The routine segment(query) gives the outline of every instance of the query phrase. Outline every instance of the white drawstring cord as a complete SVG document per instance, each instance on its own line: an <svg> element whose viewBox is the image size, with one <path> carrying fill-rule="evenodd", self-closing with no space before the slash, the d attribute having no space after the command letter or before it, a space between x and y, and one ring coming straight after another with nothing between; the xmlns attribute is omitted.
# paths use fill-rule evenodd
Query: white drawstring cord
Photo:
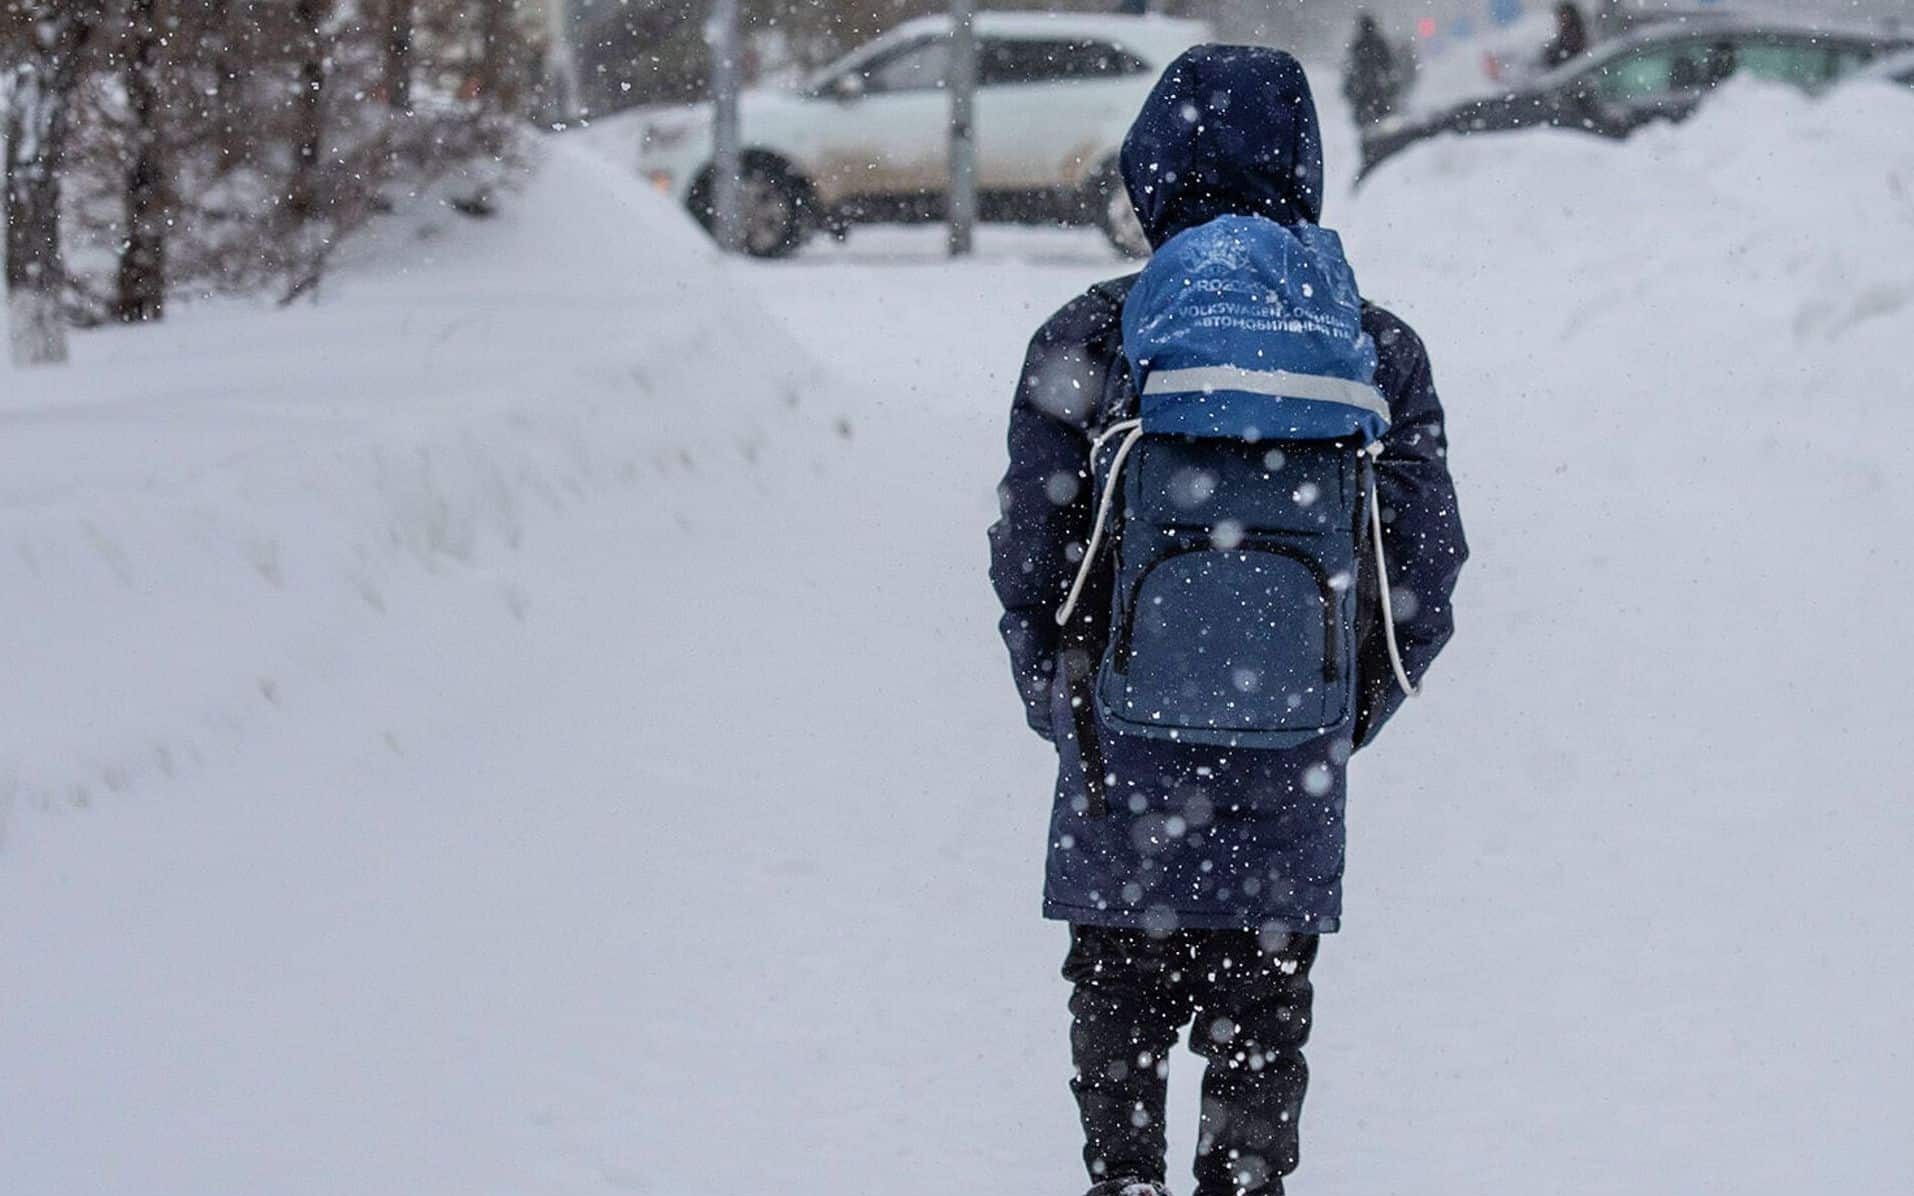
<svg viewBox="0 0 1914 1196"><path fill-rule="evenodd" d="M1387 650L1397 683L1408 698L1420 696L1420 690L1410 681L1400 653L1394 622L1386 555L1384 549L1383 526L1375 478L1374 459L1380 455L1383 446L1378 441L1367 449L1372 459L1369 480L1370 521L1379 576L1378 581Z"/></svg>
<svg viewBox="0 0 1914 1196"><path fill-rule="evenodd" d="M1121 470L1127 456L1142 433L1142 422L1139 418L1114 422L1093 441L1089 455L1092 471L1097 457L1110 439L1118 435L1126 436L1112 462L1099 504L1092 535L1064 603L1054 617L1060 627L1068 622L1080 597L1084 585L1098 555Z"/></svg>

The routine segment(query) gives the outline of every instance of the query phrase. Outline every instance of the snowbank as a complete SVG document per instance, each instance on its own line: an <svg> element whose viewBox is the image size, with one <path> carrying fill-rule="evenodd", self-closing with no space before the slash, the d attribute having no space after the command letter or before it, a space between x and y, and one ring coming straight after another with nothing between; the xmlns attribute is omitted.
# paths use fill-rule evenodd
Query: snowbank
<svg viewBox="0 0 1914 1196"><path fill-rule="evenodd" d="M1404 1031L1442 1040L1426 1063L1466 1074L1410 1076L1378 1123L1424 1191L1518 1191L1538 1175L1573 1176L1577 1192L1703 1192L1732 1174L1736 1191L1777 1193L1824 1187L1889 1196L1914 1176L1904 1121L1913 1101L1899 991L1914 975L1914 879L1903 858L1914 829L1914 757L1905 728L1914 644L1899 625L1914 568L1900 542L1914 522L1914 486L1903 461L1914 427L1904 362L1914 319L1914 97L1885 88L1851 89L1818 103L1760 85L1735 85L1683 127L1653 129L1622 145L1551 131L1430 142L1382 170L1341 215L1364 291L1408 316L1432 348L1475 556L1457 600L1461 628L1423 703L1351 780L1381 805L1353 811L1351 926L1377 926L1386 960L1370 977L1398 994L1439 992ZM1473 1138L1498 1123L1488 1175L1443 1144ZM1366 1091L1401 1079L1376 1071L1345 1081Z"/></svg>
<svg viewBox="0 0 1914 1196"><path fill-rule="evenodd" d="M71 370L0 374L0 593L7 594L0 649L9 677L0 701L0 838L9 805L83 805L154 776L173 776L219 755L308 675L334 667L365 624L381 619L395 576L422 571L497 590L499 603L518 604L509 555L531 524L593 492L627 486L675 502L672 479L693 470L752 462L766 443L805 427L818 372L745 293L718 276L708 244L673 210L597 159L560 146L497 221L474 223L428 201L357 249L321 302L274 315L231 304L187 310L163 329L82 336Z"/></svg>

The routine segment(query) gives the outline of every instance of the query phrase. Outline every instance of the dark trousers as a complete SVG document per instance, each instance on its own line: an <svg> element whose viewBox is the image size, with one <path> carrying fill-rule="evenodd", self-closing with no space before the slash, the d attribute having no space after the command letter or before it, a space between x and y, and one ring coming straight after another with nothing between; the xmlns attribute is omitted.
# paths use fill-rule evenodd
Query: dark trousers
<svg viewBox="0 0 1914 1196"><path fill-rule="evenodd" d="M1262 935L1254 931L1190 930L1157 937L1135 930L1072 925L1071 947L1063 972L1075 988L1070 1001L1076 1094L1086 1139L1084 1157L1093 1182L1124 1177L1164 1183L1167 1057L1185 1023L1191 1023L1190 1048L1206 1059L1199 1129L1196 1196L1281 1196L1283 1179L1299 1162L1298 1122L1308 1079L1303 1051L1311 1023L1312 989L1309 974L1318 950L1318 935Z"/></svg>

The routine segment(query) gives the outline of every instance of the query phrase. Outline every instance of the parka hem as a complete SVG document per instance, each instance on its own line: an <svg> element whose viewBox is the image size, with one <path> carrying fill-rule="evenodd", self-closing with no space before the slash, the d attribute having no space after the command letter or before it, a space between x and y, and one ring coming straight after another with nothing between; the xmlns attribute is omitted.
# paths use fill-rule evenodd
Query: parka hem
<svg viewBox="0 0 1914 1196"><path fill-rule="evenodd" d="M1331 934L1340 930L1340 917L1298 917L1278 914L1257 918L1247 914L1205 910L1164 910L1152 906L1150 912L1166 912L1173 918L1175 929L1230 930L1249 930L1288 934ZM1145 909L1081 906L1047 899L1043 902L1043 916L1047 919L1082 925L1147 930Z"/></svg>

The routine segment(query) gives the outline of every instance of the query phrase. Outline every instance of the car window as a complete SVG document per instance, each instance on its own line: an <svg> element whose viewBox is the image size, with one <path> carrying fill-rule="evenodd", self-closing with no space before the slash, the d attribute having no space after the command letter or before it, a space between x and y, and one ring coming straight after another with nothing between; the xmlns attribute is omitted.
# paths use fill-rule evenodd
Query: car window
<svg viewBox="0 0 1914 1196"><path fill-rule="evenodd" d="M865 64L860 71L866 92L872 94L895 93L940 89L945 86L949 65L949 41L944 38L931 38L900 47Z"/></svg>
<svg viewBox="0 0 1914 1196"><path fill-rule="evenodd" d="M1667 46L1625 56L1600 68L1595 82L1597 92L1605 99L1623 101L1660 95L1668 92L1675 51Z"/></svg>
<svg viewBox="0 0 1914 1196"><path fill-rule="evenodd" d="M1145 72L1149 69L1141 60L1111 44L1095 41L1008 39L984 39L979 52L978 79L980 86L1025 84L1109 78Z"/></svg>
<svg viewBox="0 0 1914 1196"><path fill-rule="evenodd" d="M1832 50L1824 45L1806 43L1748 42L1738 48L1738 72L1755 78L1788 84L1804 90L1814 89L1829 81Z"/></svg>
<svg viewBox="0 0 1914 1196"><path fill-rule="evenodd" d="M1736 73L1739 55L1733 43L1724 42L1684 42L1647 48L1602 66L1597 72L1596 91L1605 99L1618 102L1640 101L1691 93L1716 85Z"/></svg>
<svg viewBox="0 0 1914 1196"><path fill-rule="evenodd" d="M1879 47L1862 44L1843 44L1830 47L1830 77L1837 80L1847 76L1878 60L1881 52Z"/></svg>

